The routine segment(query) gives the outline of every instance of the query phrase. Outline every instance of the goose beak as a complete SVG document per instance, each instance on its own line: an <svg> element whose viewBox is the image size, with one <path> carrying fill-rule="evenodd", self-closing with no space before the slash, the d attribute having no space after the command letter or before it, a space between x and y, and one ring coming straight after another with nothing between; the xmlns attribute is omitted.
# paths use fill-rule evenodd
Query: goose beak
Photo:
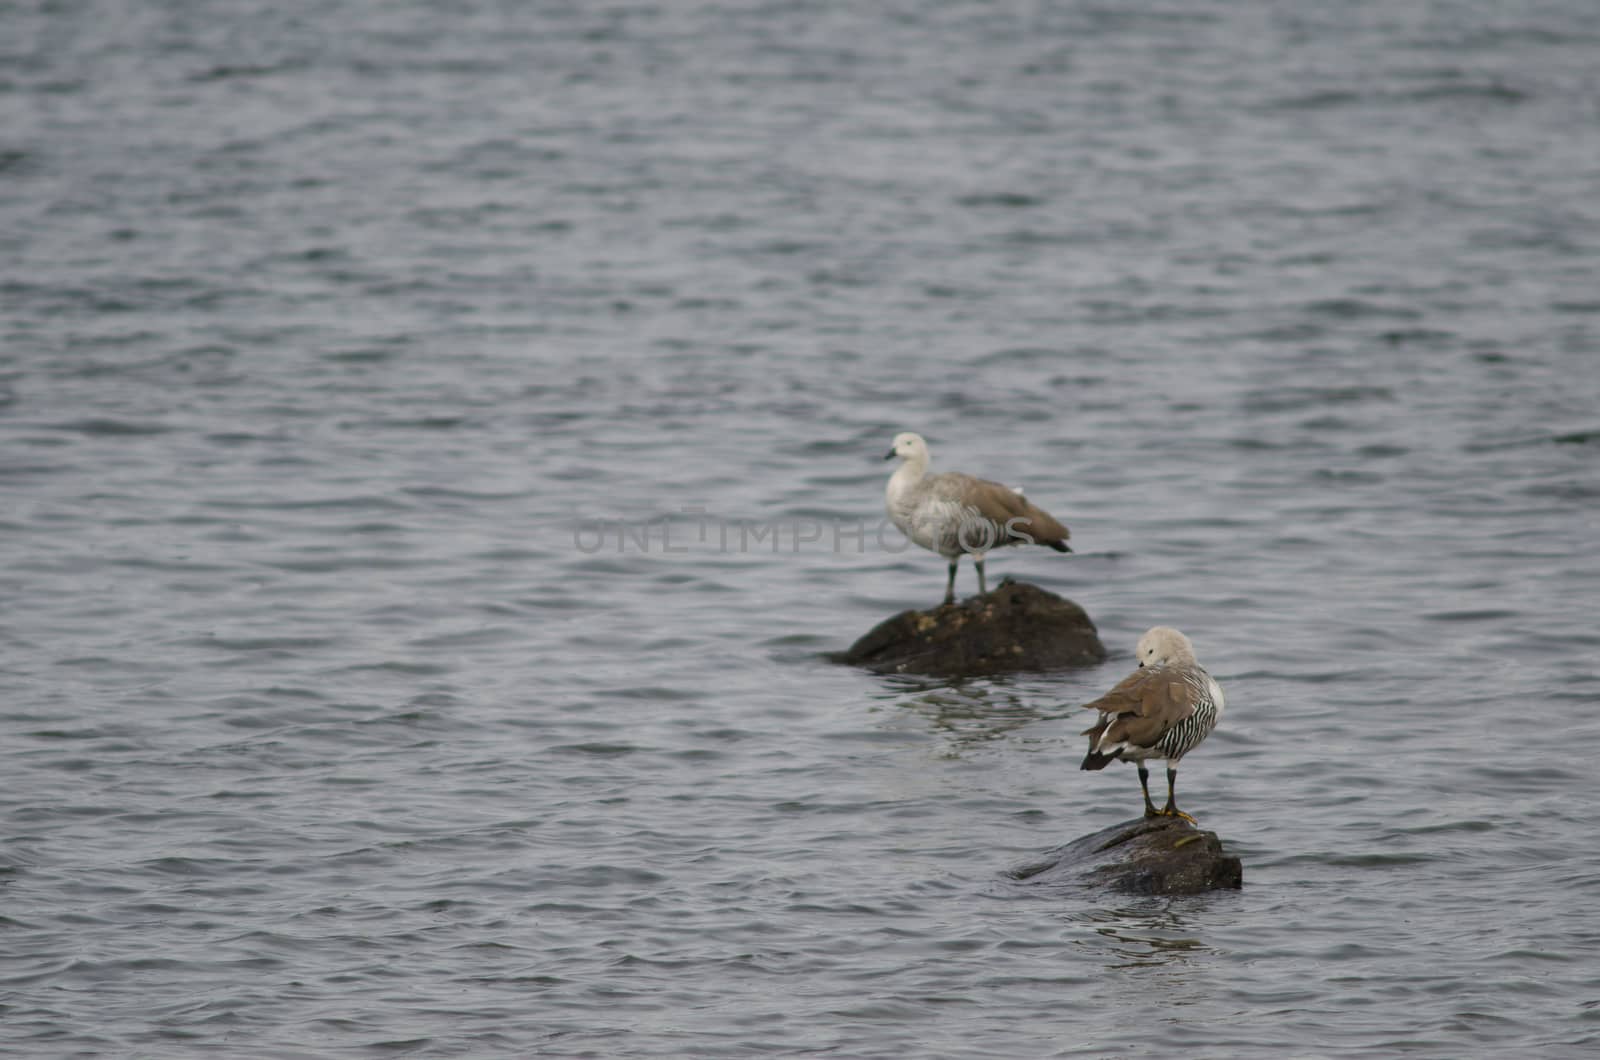
<svg viewBox="0 0 1600 1060"><path fill-rule="evenodd" d="M885 456L883 459L886 461L892 459L896 456L894 449L891 449Z"/></svg>

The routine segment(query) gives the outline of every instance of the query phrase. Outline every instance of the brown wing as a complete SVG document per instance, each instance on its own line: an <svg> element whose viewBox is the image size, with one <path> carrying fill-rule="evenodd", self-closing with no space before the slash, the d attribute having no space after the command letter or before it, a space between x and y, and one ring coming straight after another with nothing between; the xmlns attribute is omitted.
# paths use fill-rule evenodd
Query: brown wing
<svg viewBox="0 0 1600 1060"><path fill-rule="evenodd" d="M1069 538L1069 530L1048 513L1036 506L1007 486L957 472L948 472L938 476L937 490L940 496L974 507L986 518L1000 526L1011 526L1017 534L1024 534L1035 543L1048 545L1054 542L1063 542Z"/></svg>
<svg viewBox="0 0 1600 1060"><path fill-rule="evenodd" d="M1017 533L1027 535L1035 544L1048 545L1066 541L1070 536L1068 528L1045 511L1003 486L994 487L1010 494L1013 499L1021 504L1022 518L1011 524Z"/></svg>
<svg viewBox="0 0 1600 1060"><path fill-rule="evenodd" d="M1128 742L1137 746L1148 746L1155 743L1168 729L1190 716L1195 708L1192 690L1177 672L1165 666L1136 670L1103 696L1083 706L1109 716L1109 743ZM1093 733L1091 746L1099 746L1101 732L1107 724L1107 717L1103 717L1088 732Z"/></svg>

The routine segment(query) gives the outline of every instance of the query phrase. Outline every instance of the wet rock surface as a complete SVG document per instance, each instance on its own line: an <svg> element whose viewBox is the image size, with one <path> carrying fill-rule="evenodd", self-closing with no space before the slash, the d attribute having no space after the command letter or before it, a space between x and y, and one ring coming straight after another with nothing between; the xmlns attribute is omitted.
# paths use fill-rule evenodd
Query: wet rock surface
<svg viewBox="0 0 1600 1060"><path fill-rule="evenodd" d="M1065 891L1104 889L1127 894L1150 895L1185 895L1242 887L1242 864L1237 857L1226 852L1218 836L1177 817L1140 817L1096 832L1049 851L1038 860L1007 870L1004 875L1019 886L1055 888Z"/></svg>
<svg viewBox="0 0 1600 1060"><path fill-rule="evenodd" d="M887 619L855 642L848 650L829 656L835 661L888 673L906 673L958 677L1022 671L1041 671L1096 665L1107 657L1093 622L1078 604L1029 583L1007 580L989 593L924 611L908 610Z"/></svg>

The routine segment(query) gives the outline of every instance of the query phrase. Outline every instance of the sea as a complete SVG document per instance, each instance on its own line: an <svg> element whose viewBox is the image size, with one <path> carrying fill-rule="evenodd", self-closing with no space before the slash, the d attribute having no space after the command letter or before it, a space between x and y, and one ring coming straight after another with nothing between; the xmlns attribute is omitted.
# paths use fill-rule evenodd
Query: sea
<svg viewBox="0 0 1600 1060"><path fill-rule="evenodd" d="M33 1058L1244 1058L1596 1056L1600 1039L1600 21L1590 0L827 2L823 0L149 0L3 0L0 19L0 1055ZM886 450L901 430L926 436L934 465L1012 484L1071 528L1072 555L1025 547L991 553L987 576L1028 581L1084 606L1111 655L1092 669L957 680L878 675L828 661L884 618L940 602L945 566L885 521ZM1243 861L1243 889L1180 898L1018 887L1006 870L1142 811L1133 769L1080 772L1087 703L1132 670L1137 637L1155 624L1183 629L1228 698L1220 727L1181 766L1178 801Z"/></svg>

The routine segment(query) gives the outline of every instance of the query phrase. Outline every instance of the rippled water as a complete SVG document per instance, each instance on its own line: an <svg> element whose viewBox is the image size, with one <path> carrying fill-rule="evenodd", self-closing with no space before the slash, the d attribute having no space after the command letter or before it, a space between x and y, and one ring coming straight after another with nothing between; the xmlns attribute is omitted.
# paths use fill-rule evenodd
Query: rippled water
<svg viewBox="0 0 1600 1060"><path fill-rule="evenodd" d="M1589 1054L1600 1040L1600 846L1588 793L1600 730L1600 532L1600 35L1586 2L1096 6L733 4L120 4L32 1L0 7L0 733L0 1049L28 1056L1299 1056ZM906 428L928 435L936 463L1014 482L1072 526L1076 555L1011 551L989 564L1083 603L1114 655L1097 670L958 684L885 679L820 661L891 612L938 601L943 564L878 533L888 438ZM1183 900L1041 895L1006 886L1003 869L1138 810L1133 771L1081 774L1078 705L1126 672L1137 633L1158 621L1186 629L1230 696L1223 727L1184 766L1181 800L1244 858L1244 891Z"/></svg>

